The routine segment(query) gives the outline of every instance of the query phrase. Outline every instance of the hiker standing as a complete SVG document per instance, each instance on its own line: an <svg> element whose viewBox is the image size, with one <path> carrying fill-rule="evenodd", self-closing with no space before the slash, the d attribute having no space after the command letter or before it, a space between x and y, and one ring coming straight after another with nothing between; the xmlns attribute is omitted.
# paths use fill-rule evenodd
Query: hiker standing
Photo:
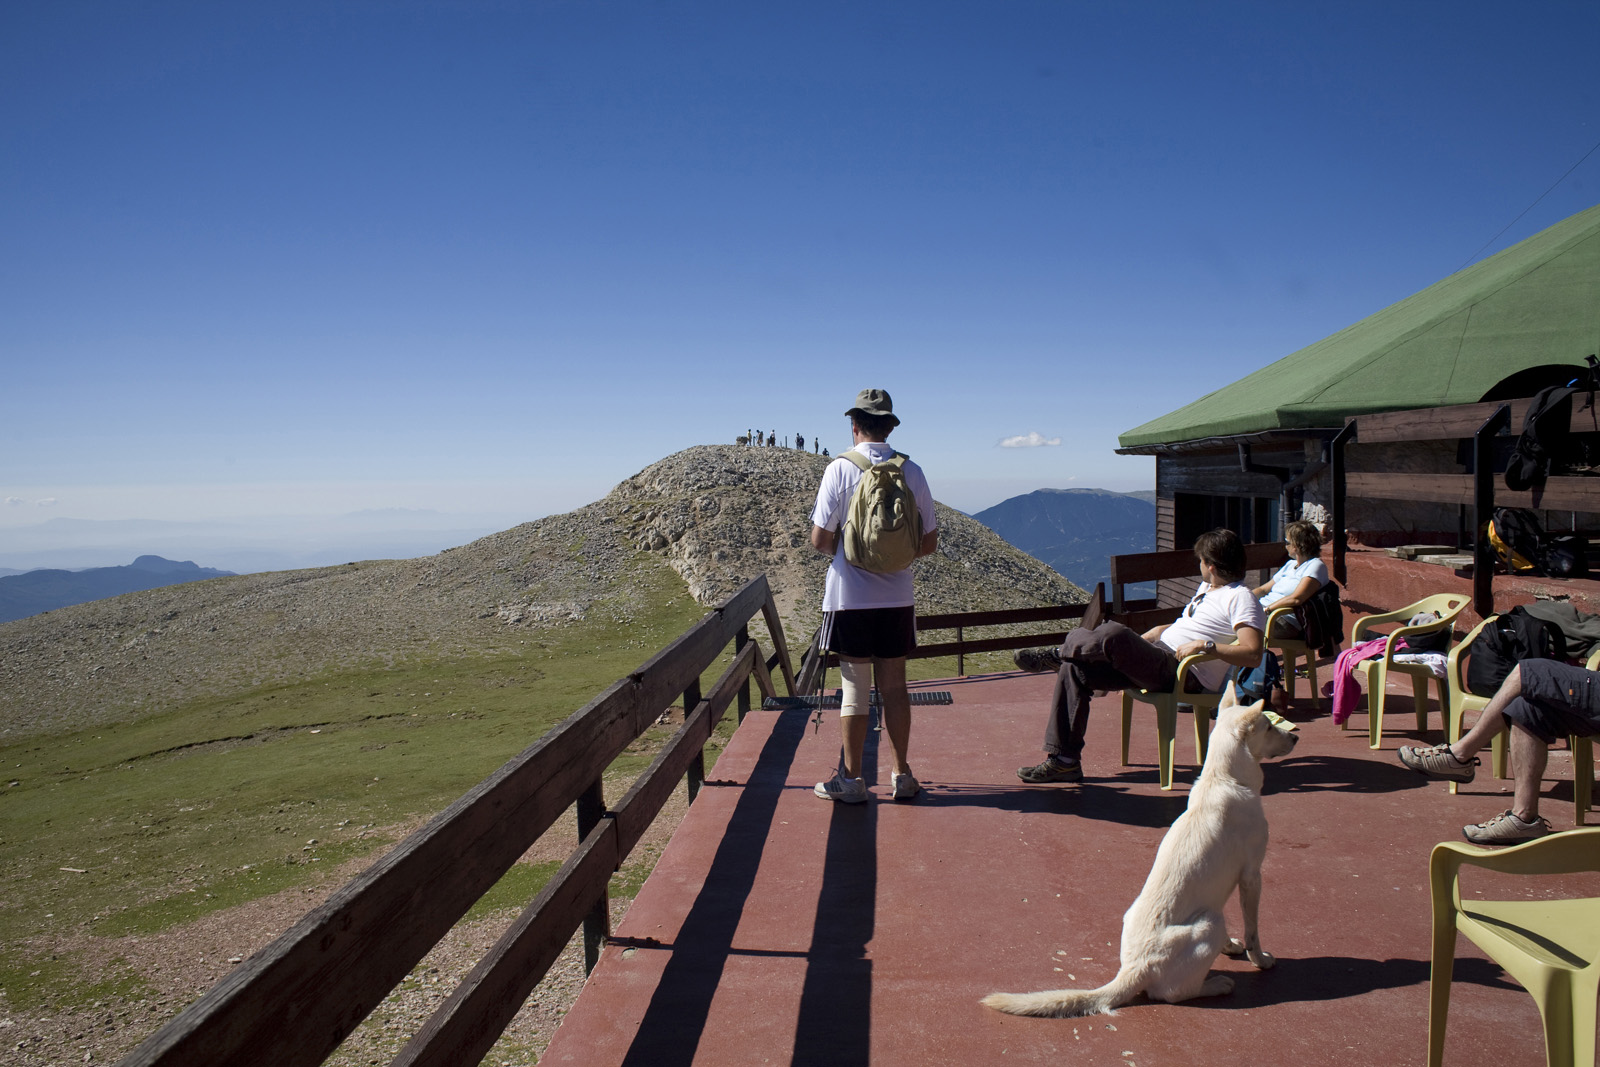
<svg viewBox="0 0 1600 1067"><path fill-rule="evenodd" d="M882 703L883 724L893 752L892 795L895 800L911 800L920 789L907 761L911 717L905 659L916 645L912 561L935 551L938 537L933 497L920 467L885 443L898 421L886 390L864 389L847 413L855 446L830 463L823 476L812 515L811 543L818 551L833 557L826 576L820 649L838 654L843 685L840 718L843 751L840 767L830 779L814 787L819 798L859 804L868 800L862 765L874 681Z"/></svg>

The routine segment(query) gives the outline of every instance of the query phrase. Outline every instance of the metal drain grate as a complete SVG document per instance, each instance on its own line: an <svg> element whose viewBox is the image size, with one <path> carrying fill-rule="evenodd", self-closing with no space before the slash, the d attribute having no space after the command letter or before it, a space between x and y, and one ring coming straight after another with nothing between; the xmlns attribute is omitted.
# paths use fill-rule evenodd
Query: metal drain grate
<svg viewBox="0 0 1600 1067"><path fill-rule="evenodd" d="M835 690L830 693L799 696L767 697L762 704L763 710L786 710L799 707L814 709L839 709L841 702L842 690ZM950 691L913 690L909 693L911 706L933 706L954 704ZM875 688L872 692L871 702L874 707L882 705L878 693Z"/></svg>

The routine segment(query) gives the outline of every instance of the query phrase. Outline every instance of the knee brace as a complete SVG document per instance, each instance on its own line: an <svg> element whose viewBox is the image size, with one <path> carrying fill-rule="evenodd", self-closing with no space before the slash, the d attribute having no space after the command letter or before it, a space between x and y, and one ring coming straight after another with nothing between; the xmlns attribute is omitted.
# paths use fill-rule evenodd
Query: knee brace
<svg viewBox="0 0 1600 1067"><path fill-rule="evenodd" d="M870 707L870 696L872 681L872 664L868 661L855 661L841 660L840 667L842 682L842 691L840 717L862 716L868 714Z"/></svg>

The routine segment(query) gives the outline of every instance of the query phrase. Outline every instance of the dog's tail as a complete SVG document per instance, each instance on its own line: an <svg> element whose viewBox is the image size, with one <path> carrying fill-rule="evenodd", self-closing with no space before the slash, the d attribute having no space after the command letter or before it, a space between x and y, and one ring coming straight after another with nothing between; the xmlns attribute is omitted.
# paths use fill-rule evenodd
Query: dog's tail
<svg viewBox="0 0 1600 1067"><path fill-rule="evenodd" d="M1146 976L1142 970L1124 966L1109 984L1090 990L1060 990L1018 994L995 992L983 998L981 1004L1013 1015L1065 1018L1100 1013L1111 1014L1113 1009L1132 1000L1146 985Z"/></svg>

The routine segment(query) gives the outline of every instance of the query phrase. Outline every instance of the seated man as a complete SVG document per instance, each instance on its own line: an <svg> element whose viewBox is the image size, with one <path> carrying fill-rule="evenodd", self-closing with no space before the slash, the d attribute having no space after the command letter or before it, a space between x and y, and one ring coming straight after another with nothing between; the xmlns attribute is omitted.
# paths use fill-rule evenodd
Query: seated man
<svg viewBox="0 0 1600 1067"><path fill-rule="evenodd" d="M1119 690L1131 687L1153 690L1171 690L1181 658L1203 651L1214 653L1219 659L1202 663L1190 672L1189 680L1212 692L1224 685L1230 666L1253 667L1261 663L1265 614L1251 590L1240 583L1246 568L1245 548L1236 533L1222 528L1201 535L1193 545L1202 583L1178 620L1140 635L1118 622L1104 622L1089 631L1081 627L1069 633L1059 650L1019 649L1014 658L1020 668L1035 672L1057 670L1043 747L1047 758L1037 765L1017 769L1018 778L1029 783L1071 782L1082 779L1081 756L1091 697L1094 690Z"/></svg>
<svg viewBox="0 0 1600 1067"><path fill-rule="evenodd" d="M1472 728L1458 742L1428 748L1403 746L1398 751L1400 762L1431 779L1469 783L1474 778L1478 752L1490 744L1506 725L1511 727L1511 760L1514 783L1513 807L1484 822L1463 827L1465 839L1479 845L1513 845L1549 834L1551 825L1538 814L1541 780L1547 763L1548 745L1558 737L1600 735L1600 674L1550 659L1529 659L1513 668Z"/></svg>

